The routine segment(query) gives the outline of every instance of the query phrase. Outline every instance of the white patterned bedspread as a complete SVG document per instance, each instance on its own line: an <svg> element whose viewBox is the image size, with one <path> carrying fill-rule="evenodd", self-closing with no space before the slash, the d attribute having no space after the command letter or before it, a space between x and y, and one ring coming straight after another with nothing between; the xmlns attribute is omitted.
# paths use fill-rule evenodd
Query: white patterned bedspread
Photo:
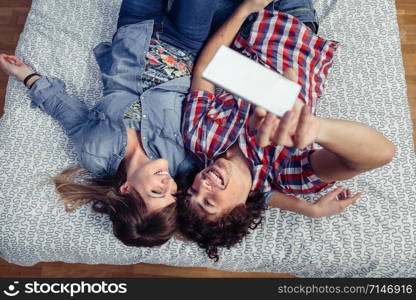
<svg viewBox="0 0 416 300"><path fill-rule="evenodd" d="M341 45L329 77L327 90L318 108L319 115L361 121L376 127L397 145L397 155L391 164L344 183L355 191L361 191L365 195L342 215L320 219L310 219L294 213L272 209L267 212L264 225L252 233L238 246L230 250L221 251L219 263L209 260L195 244L173 240L158 248L136 248L124 246L112 235L111 224L106 216L95 213L87 205L74 213L65 213L53 186L43 182L48 175L56 175L67 166L78 163L72 145L58 123L41 111L30 108L28 95L22 84L13 79L9 80L4 117L0 121L0 255L9 262L29 266L41 261L58 261L97 264L131 264L141 262L165 264L179 266L203 266L236 271L285 272L304 277L416 277L416 180L411 123L407 101L406 89L394 0L365 0L343 1L317 0L316 5L320 21L320 35L340 41ZM89 106L99 100L102 88L98 69L91 51L99 42L112 39L121 0L33 0L32 8L17 48L17 54L43 74L59 77L67 83L67 92L82 97Z"/></svg>

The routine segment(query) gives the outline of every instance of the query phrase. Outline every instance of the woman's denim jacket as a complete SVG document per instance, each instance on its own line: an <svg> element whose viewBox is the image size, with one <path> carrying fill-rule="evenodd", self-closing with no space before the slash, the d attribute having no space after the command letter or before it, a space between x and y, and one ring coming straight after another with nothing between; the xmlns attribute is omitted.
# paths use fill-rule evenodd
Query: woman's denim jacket
<svg viewBox="0 0 416 300"><path fill-rule="evenodd" d="M84 103L75 97L67 95L64 90L66 85L58 78L43 77L34 84L30 91L33 107L37 107L59 121L75 145L81 167L86 169L98 175L109 175L115 173L125 155L125 150L127 143L127 132L123 122L124 113L134 101L141 99L142 106L141 137L142 144L146 153L150 159L166 158L169 162L169 171L172 176L185 173L192 167L192 161L185 151L181 134L182 104L190 86L190 77L182 77L151 88L143 92L141 85L141 78L145 65L145 58L153 31L153 21L149 20L136 24L127 25L119 28L112 41L99 44L94 50L95 57L101 70L104 89L102 100L89 110Z"/></svg>

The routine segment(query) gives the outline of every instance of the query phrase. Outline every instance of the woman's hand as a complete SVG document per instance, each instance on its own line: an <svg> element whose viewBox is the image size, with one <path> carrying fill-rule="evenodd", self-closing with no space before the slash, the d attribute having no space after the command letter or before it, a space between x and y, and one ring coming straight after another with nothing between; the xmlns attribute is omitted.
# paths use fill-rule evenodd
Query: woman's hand
<svg viewBox="0 0 416 300"><path fill-rule="evenodd" d="M251 13L255 13L261 10L267 6L267 5L273 1L274 0L246 0L241 4Z"/></svg>
<svg viewBox="0 0 416 300"><path fill-rule="evenodd" d="M310 217L315 218L325 217L339 214L345 211L347 207L353 204L361 197L361 193L358 193L352 196L350 190L344 187L338 187L338 188L321 197L320 199L311 206L311 210Z"/></svg>
<svg viewBox="0 0 416 300"><path fill-rule="evenodd" d="M21 60L15 56L3 54L0 54L0 69L8 75L17 77L20 81L23 81L26 77L27 76L35 72Z"/></svg>

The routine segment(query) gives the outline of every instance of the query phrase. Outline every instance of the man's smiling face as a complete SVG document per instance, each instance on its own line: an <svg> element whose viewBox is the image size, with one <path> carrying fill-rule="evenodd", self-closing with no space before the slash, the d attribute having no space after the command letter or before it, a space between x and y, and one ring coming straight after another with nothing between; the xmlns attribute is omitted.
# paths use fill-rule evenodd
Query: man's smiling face
<svg viewBox="0 0 416 300"><path fill-rule="evenodd" d="M196 176L192 185L187 192L187 198L197 210L199 214L206 216L212 221L230 212L236 205L245 204L251 188L251 176L245 172L237 165L231 161L220 157L215 163L201 171Z"/></svg>

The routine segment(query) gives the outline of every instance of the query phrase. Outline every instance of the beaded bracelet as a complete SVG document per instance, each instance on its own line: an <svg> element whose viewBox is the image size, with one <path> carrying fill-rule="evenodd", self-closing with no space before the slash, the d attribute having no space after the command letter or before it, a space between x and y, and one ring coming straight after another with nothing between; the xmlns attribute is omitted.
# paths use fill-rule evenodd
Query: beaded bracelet
<svg viewBox="0 0 416 300"><path fill-rule="evenodd" d="M35 72L36 73L33 73L29 75L23 80L23 84L30 89L32 87L28 87L27 84L27 83L32 77L37 76L41 76L41 75Z"/></svg>

